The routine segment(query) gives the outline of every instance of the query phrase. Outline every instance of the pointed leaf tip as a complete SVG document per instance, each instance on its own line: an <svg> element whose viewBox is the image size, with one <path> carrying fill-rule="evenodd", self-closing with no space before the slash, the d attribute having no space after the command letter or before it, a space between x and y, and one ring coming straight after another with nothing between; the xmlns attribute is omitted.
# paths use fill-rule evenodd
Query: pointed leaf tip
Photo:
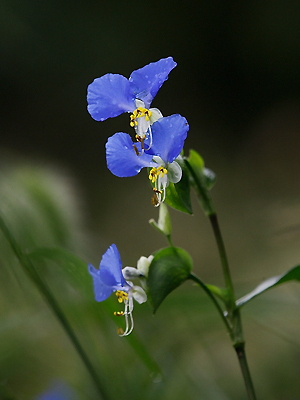
<svg viewBox="0 0 300 400"><path fill-rule="evenodd" d="M252 291L247 294L238 300L236 302L237 307L241 307L242 306L257 296L263 293L269 289L283 283L295 280L296 281L300 281L300 265L297 265L286 272L280 275L275 276L270 278L266 280L260 284Z"/></svg>
<svg viewBox="0 0 300 400"><path fill-rule="evenodd" d="M149 269L149 273L147 282L149 291L149 299L153 309L153 313L155 313L159 306L168 294L179 286L189 278L192 267L192 260L189 254L183 249L175 247L169 247L161 250L156 253Z"/></svg>

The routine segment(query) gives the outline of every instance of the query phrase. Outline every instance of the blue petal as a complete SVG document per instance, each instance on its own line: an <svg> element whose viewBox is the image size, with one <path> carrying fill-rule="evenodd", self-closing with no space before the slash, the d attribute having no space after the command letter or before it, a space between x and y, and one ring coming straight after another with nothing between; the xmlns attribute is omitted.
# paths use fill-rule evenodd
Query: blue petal
<svg viewBox="0 0 300 400"><path fill-rule="evenodd" d="M143 167L151 167L156 165L152 160L152 155L144 153L140 156L137 156L135 152L133 147L133 143L129 135L122 132L118 132L108 139L106 146L106 152L107 166L110 171L115 175L119 177L128 177L133 176L138 174ZM141 150L140 142L135 144L140 154Z"/></svg>
<svg viewBox="0 0 300 400"><path fill-rule="evenodd" d="M88 270L91 275L93 279L94 288L95 300L99 302L107 299L115 289L113 287L105 285L104 284L101 280L99 272L99 270L96 270L91 264L88 265Z"/></svg>
<svg viewBox="0 0 300 400"><path fill-rule="evenodd" d="M108 74L96 79L88 86L87 99L88 105L87 110L95 121L102 121L110 117L115 117L124 112L133 111L135 108L135 100L130 91L130 85L128 79L121 75L115 74Z"/></svg>
<svg viewBox="0 0 300 400"><path fill-rule="evenodd" d="M167 117L162 118L157 121L151 126L152 130L152 134L153 142L152 146L149 151L146 152L149 154L156 155L162 158L165 163L169 162L169 163L173 162L180 153L183 147L189 128L188 122L185 118L178 114L174 114L174 115ZM145 142L145 147L149 146L149 137Z"/></svg>
<svg viewBox="0 0 300 400"><path fill-rule="evenodd" d="M164 82L164 81L168 79L168 75L170 72L177 64L174 62L172 57L167 57L169 58L162 59L157 62L151 63L135 71L133 71L129 79L131 91L134 97L144 101L146 109L147 107L148 109L153 99Z"/></svg>
<svg viewBox="0 0 300 400"><path fill-rule="evenodd" d="M105 285L110 286L116 286L121 285L121 286L125 285L125 280L122 273L122 264L119 252L115 244L112 244L106 251L103 255L99 267L99 272L101 280Z"/></svg>

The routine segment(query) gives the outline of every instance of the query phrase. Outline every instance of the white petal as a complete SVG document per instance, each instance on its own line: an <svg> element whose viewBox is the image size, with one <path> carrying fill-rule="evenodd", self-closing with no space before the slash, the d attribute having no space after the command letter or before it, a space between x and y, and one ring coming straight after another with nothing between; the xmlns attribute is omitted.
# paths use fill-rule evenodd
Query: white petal
<svg viewBox="0 0 300 400"><path fill-rule="evenodd" d="M182 170L179 164L175 161L174 161L170 164L169 164L167 169L168 171L167 175L170 182L174 183L178 183L181 179L182 175Z"/></svg>
<svg viewBox="0 0 300 400"><path fill-rule="evenodd" d="M122 271L123 275L125 280L131 280L136 278L145 277L145 276L142 271L138 271L138 269L133 267L128 267L127 265Z"/></svg>
<svg viewBox="0 0 300 400"><path fill-rule="evenodd" d="M131 290L133 298L140 304L146 302L147 300L147 296L145 292L141 287L137 286L133 286Z"/></svg>
<svg viewBox="0 0 300 400"><path fill-rule="evenodd" d="M153 156L153 161L159 164L160 165L164 165L164 161L158 156Z"/></svg>
<svg viewBox="0 0 300 400"><path fill-rule="evenodd" d="M136 99L135 102L136 108L140 107L145 108L145 104L142 100L138 99Z"/></svg>
<svg viewBox="0 0 300 400"><path fill-rule="evenodd" d="M143 137L147 132L150 126L150 121L147 121L145 116L143 117L137 118L136 122L137 122L138 125L136 126L135 127L136 134L141 137Z"/></svg>
<svg viewBox="0 0 300 400"><path fill-rule="evenodd" d="M160 110L156 108L150 108L149 111L151 111L151 115L150 120L151 125L159 119L163 117L163 116Z"/></svg>
<svg viewBox="0 0 300 400"><path fill-rule="evenodd" d="M149 258L143 256L138 260L137 265L137 270L146 277L148 276L148 273L149 267L153 259L153 257L152 255L148 257Z"/></svg>

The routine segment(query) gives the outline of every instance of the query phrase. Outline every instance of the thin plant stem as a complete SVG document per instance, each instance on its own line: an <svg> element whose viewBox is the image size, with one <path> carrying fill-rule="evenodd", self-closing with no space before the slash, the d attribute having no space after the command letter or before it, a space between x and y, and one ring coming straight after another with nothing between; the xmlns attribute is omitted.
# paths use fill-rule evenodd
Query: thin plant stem
<svg viewBox="0 0 300 400"><path fill-rule="evenodd" d="M213 214L209 216L209 217L213 230L217 245L219 253L223 271L223 273L230 300L231 300L232 306L233 304L235 308L235 298L233 285L229 268L228 260L223 240L216 213Z"/></svg>
<svg viewBox="0 0 300 400"><path fill-rule="evenodd" d="M220 314L221 318L224 323L227 330L230 336L232 337L232 330L227 319L224 315L224 313L221 307L216 299L212 293L207 287L203 281L197 276L193 273L190 273L189 279L190 279L197 283L206 293L212 301L217 309L218 313Z"/></svg>
<svg viewBox="0 0 300 400"><path fill-rule="evenodd" d="M166 237L168 242L172 248L173 246L174 248L174 245L171 238L171 235L167 235Z"/></svg>
<svg viewBox="0 0 300 400"><path fill-rule="evenodd" d="M239 309L236 308L234 290L224 243L218 221L216 213L209 215L210 222L212 226L218 249L221 261L225 281L228 294L228 316L232 323L231 334L232 341L237 354L245 385L249 400L256 400L255 392L251 376L246 357L245 348L245 344L243 335L241 318Z"/></svg>
<svg viewBox="0 0 300 400"><path fill-rule="evenodd" d="M246 357L245 351L245 347L244 343L242 343L237 346L235 346L235 348L238 358L240 366L243 376L248 396L249 400L256 400L256 397L254 388L251 376Z"/></svg>
<svg viewBox="0 0 300 400"><path fill-rule="evenodd" d="M0 228L8 241L13 251L23 268L28 277L31 279L50 307L66 332L78 353L90 374L101 397L105 400L109 400L110 397L94 368L89 358L84 350L71 326L63 312L52 293L50 289L42 279L37 272L29 257L22 252L13 235L12 235L2 217L0 215Z"/></svg>

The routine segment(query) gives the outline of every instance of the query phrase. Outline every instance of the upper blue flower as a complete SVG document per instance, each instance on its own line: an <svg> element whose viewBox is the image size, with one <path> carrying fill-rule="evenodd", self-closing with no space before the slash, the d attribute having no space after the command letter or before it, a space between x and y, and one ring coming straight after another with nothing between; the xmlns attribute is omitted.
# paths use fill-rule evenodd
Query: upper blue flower
<svg viewBox="0 0 300 400"><path fill-rule="evenodd" d="M112 244L106 251L102 257L98 270L95 269L92 264L88 264L88 269L93 279L94 286L95 300L99 302L106 300L115 291L119 302L120 303L124 302L125 306L125 312L115 312L115 316L125 316L126 327L124 331L120 329L118 331L120 336L125 336L131 333L134 327L132 314L133 306L133 297L137 302L142 303L147 300L147 295L141 287L135 286L130 282L125 281L122 271L122 264L119 252L115 244Z"/></svg>
<svg viewBox="0 0 300 400"><path fill-rule="evenodd" d="M176 183L180 181L182 174L181 168L175 160L182 150L187 134L189 127L187 120L178 114L172 116L160 118L151 126L152 134L152 144L150 148L149 144L150 138L148 134L143 142L133 143L129 135L123 132L118 132L108 139L106 146L106 156L108 169L115 175L119 177L130 177L138 174L143 167L151 167L149 178L154 184L155 200L155 205L159 205L165 199L165 189L169 182ZM144 144L149 148L141 148Z"/></svg>
<svg viewBox="0 0 300 400"><path fill-rule="evenodd" d="M151 102L166 79L168 79L168 75L173 68L178 64L174 63L172 56L147 65L139 69L132 72L129 79L119 74L107 74L94 80L88 87L87 97L88 105L88 111L94 120L103 121L111 117L115 117L125 112L132 112L144 104L144 108L149 109ZM143 104L135 102L139 99Z"/></svg>

